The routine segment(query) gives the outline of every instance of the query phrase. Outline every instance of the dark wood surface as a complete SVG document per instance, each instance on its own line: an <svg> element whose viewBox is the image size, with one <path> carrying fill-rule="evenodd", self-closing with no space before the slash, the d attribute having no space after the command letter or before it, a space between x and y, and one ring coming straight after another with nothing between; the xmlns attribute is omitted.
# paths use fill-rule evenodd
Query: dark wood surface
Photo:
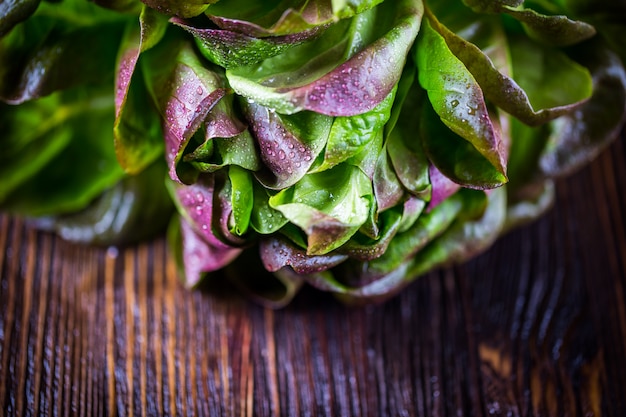
<svg viewBox="0 0 626 417"><path fill-rule="evenodd" d="M346 308L327 295L308 288L288 307L274 312L245 301L221 283L206 291L187 292L179 286L164 240L117 251L76 246L28 228L22 221L0 215L0 415L130 415L264 416L268 415L401 416L626 416L626 150L623 138L584 170L558 184L556 206L542 219L502 237L489 252L464 265L431 273L385 304L360 308Z"/></svg>

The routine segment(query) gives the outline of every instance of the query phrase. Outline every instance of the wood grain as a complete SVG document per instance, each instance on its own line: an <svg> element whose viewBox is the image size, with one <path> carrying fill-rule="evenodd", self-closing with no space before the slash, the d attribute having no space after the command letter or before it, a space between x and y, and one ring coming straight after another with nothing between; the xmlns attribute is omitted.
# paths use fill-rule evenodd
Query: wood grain
<svg viewBox="0 0 626 417"><path fill-rule="evenodd" d="M124 249L102 249L76 246L31 229L19 219L0 216L0 397L0 416L26 415L89 416L181 415L202 416L622 416L626 415L626 150L623 139L601 155L591 166L557 185L557 205L541 220L501 238L491 250L465 265L433 272L384 305L348 309L322 293L307 288L286 309L271 311L245 301L218 277L201 291L187 292L177 282L175 268L163 240Z"/></svg>

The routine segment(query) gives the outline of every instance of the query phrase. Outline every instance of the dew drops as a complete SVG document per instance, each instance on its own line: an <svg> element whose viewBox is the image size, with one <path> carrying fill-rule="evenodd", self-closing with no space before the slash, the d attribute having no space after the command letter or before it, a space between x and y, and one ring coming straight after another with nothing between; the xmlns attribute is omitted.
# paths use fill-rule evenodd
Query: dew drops
<svg viewBox="0 0 626 417"><path fill-rule="evenodd" d="M469 115L475 115L477 110L478 109L470 106L468 106L468 111L467 111Z"/></svg>
<svg viewBox="0 0 626 417"><path fill-rule="evenodd" d="M196 196L196 201L199 203L203 203L204 201L204 197L202 193L197 193Z"/></svg>
<svg viewBox="0 0 626 417"><path fill-rule="evenodd" d="M280 160L284 160L286 157L286 155L284 151L282 150L281 149L278 153L278 157Z"/></svg>
<svg viewBox="0 0 626 417"><path fill-rule="evenodd" d="M456 100L452 100L450 104L451 104L451 106L455 108L459 105L459 101L455 99Z"/></svg>

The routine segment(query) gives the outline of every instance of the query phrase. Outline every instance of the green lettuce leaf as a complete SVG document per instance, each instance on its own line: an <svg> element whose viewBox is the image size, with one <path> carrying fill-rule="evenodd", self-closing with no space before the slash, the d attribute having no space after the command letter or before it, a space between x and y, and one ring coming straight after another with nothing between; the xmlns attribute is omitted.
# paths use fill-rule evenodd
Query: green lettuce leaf
<svg viewBox="0 0 626 417"><path fill-rule="evenodd" d="M573 112L551 122L550 128L551 133L547 139L546 145L539 157L539 171L548 178L558 176L567 175L590 161L614 139L619 135L626 117L626 72L617 55L596 43L590 43L578 48L575 53L590 68L594 83L593 95L578 111Z"/></svg>
<svg viewBox="0 0 626 417"><path fill-rule="evenodd" d="M395 89L386 98L373 109L367 112L353 116L339 116L334 118L326 144L322 163L310 172L319 172L333 167L345 161L355 157L368 148L368 144L375 140L376 136L381 133L390 116L391 109L395 95Z"/></svg>
<svg viewBox="0 0 626 417"><path fill-rule="evenodd" d="M490 24L485 28L492 33L485 39L481 39L481 48L457 35L442 25L434 17L429 20L437 31L444 39L448 48L465 66L478 83L486 99L529 125L539 125L574 110L591 96L592 81L588 71L567 57L563 52L528 42L520 43L519 36L504 39L504 34Z"/></svg>
<svg viewBox="0 0 626 417"><path fill-rule="evenodd" d="M72 137L72 132L66 128L66 122L79 112L79 108L71 106L63 106L60 95L56 94L41 99L32 101L19 106L12 106L5 104L0 104L0 128L3 133L0 139L3 151L0 155L0 204L10 195L10 193L34 175L67 146Z"/></svg>
<svg viewBox="0 0 626 417"><path fill-rule="evenodd" d="M173 211L173 205L163 182L166 174L166 169L164 163L155 163L136 176L126 176L111 188L106 190L85 208L79 211L63 215L44 216L29 220L31 224L43 230L54 231L67 241L99 245L116 245L135 244L157 236L165 230Z"/></svg>
<svg viewBox="0 0 626 417"><path fill-rule="evenodd" d="M293 186L278 193L270 198L269 202L271 207L281 212L285 218L302 229L308 236L307 255L324 255L344 244L367 221L372 203L370 197L372 193L371 184L366 175L359 169L350 165L343 164L333 169L314 174L307 175Z"/></svg>
<svg viewBox="0 0 626 417"><path fill-rule="evenodd" d="M116 113L114 128L116 154L121 165L128 173L135 174L142 171L163 153L163 145L162 134L158 114L152 110L143 75L141 71L136 71L137 63L141 54L159 42L165 33L167 21L151 9L144 7L140 16L140 26L133 22L128 24L118 53L116 79L115 81L116 91L115 101Z"/></svg>
<svg viewBox="0 0 626 417"><path fill-rule="evenodd" d="M3 204L3 209L20 215L35 216L73 212L83 209L105 190L117 183L125 174L117 162L113 145L112 130L101 129L103 125L112 126L114 118L113 95L92 89L63 94L55 106L51 118L34 132L32 138L29 131L24 141L24 152L38 152L41 148L46 149L45 156L38 157L34 168L30 168L28 177L19 175L18 181L13 180L11 193ZM24 163L27 155L20 152L17 157ZM37 123L37 119L29 121Z"/></svg>
<svg viewBox="0 0 626 417"><path fill-rule="evenodd" d="M443 123L453 132L465 140L492 165L494 170L501 175L493 177L499 185L505 182L506 150L498 132L491 119L480 87L472 75L458 58L451 52L442 36L432 28L428 18L424 20L417 42L416 53L416 60L419 71L418 78L421 86L426 90L433 108Z"/></svg>

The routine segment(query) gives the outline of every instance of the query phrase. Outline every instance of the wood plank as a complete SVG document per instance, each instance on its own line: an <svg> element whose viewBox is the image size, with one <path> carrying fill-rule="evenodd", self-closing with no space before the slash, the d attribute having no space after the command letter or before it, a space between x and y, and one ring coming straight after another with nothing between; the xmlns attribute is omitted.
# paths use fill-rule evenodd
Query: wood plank
<svg viewBox="0 0 626 417"><path fill-rule="evenodd" d="M0 415L113 415L276 416L280 415L515 416L623 416L626 412L626 148L622 139L602 154L591 166L558 184L556 206L542 219L502 237L490 251L463 265L429 273L386 304L356 308L344 307L328 295L307 288L284 310L270 311L243 299L225 284L210 290L188 292L180 286L164 239L125 249L79 247L47 234L35 232L18 219L0 215Z"/></svg>

